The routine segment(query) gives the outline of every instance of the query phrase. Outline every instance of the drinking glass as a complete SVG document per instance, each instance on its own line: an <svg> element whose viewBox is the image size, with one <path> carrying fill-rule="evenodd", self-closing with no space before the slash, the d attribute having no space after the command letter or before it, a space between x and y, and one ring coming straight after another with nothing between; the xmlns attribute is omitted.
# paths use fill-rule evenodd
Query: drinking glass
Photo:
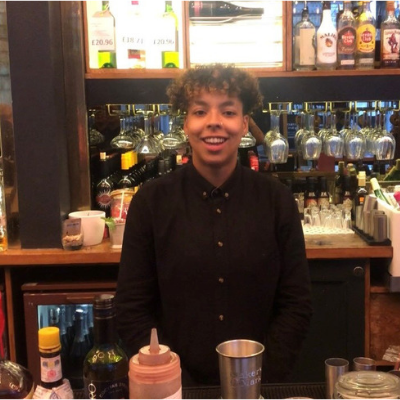
<svg viewBox="0 0 400 400"><path fill-rule="evenodd" d="M98 145L104 142L105 138L103 134L101 133L94 127L95 123L95 115L97 110L93 109L89 109L89 116L88 120L89 130L89 141L90 145Z"/></svg>
<svg viewBox="0 0 400 400"><path fill-rule="evenodd" d="M344 153L349 160L359 160L363 158L365 153L366 147L366 139L363 133L357 129L358 127L354 119L357 117L353 117L350 131L346 134L344 144L345 149Z"/></svg>
<svg viewBox="0 0 400 400"><path fill-rule="evenodd" d="M376 135L374 142L375 156L377 161L384 160L393 160L396 146L396 142L393 134L386 129L386 113L382 111L381 115L379 135Z"/></svg>
<svg viewBox="0 0 400 400"><path fill-rule="evenodd" d="M336 116L335 112L331 112L331 125L329 133L325 136L323 144L323 149L324 153L328 156L333 156L331 157L339 158L343 157L344 147L344 141L342 137L338 132L336 128Z"/></svg>
<svg viewBox="0 0 400 400"><path fill-rule="evenodd" d="M307 118L307 131L303 135L301 141L300 147L302 156L304 160L310 160L314 161L318 159L320 155L322 147L322 141L320 137L315 133L314 126L314 116L308 113Z"/></svg>
<svg viewBox="0 0 400 400"><path fill-rule="evenodd" d="M267 133L264 138L264 142L267 156L271 164L282 164L287 162L288 155L289 151L289 146L288 141L279 131L279 120L281 111L277 110L270 110L271 124L271 129Z"/></svg>
<svg viewBox="0 0 400 400"><path fill-rule="evenodd" d="M155 156L161 153L162 147L159 141L152 135L151 130L151 122L150 118L152 113L144 114L144 119L145 135L137 145L135 149L136 153L138 154L139 158L144 158L139 155L146 157L147 156Z"/></svg>
<svg viewBox="0 0 400 400"><path fill-rule="evenodd" d="M176 150L177 152L184 153L187 141L186 135L185 135L183 130L178 126L176 122L176 118L169 115L169 130L167 134L161 139L164 149L169 150Z"/></svg>

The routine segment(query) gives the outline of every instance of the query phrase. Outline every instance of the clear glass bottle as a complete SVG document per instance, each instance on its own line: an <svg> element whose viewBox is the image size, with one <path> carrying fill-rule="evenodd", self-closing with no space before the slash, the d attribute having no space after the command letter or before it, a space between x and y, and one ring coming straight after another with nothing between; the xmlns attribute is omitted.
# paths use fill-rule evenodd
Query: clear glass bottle
<svg viewBox="0 0 400 400"><path fill-rule="evenodd" d="M162 52L162 68L179 68L179 43L178 18L172 7L172 1L165 1L165 11L163 15L162 21L163 29L167 36L166 40L168 48L165 48Z"/></svg>
<svg viewBox="0 0 400 400"><path fill-rule="evenodd" d="M128 358L124 352L117 343L117 338L115 322L116 314L115 316L114 296L109 294L104 294L96 297L93 308L94 318L94 345L85 358L83 369L85 398L102 398L125 399L129 398L129 388L128 375L129 365Z"/></svg>
<svg viewBox="0 0 400 400"><path fill-rule="evenodd" d="M314 25L309 18L309 12L307 2L305 2L305 5L302 11L302 17L301 21L297 23L295 27L294 38L294 69L299 70L311 70L315 69L315 47L314 42L316 29Z"/></svg>
<svg viewBox="0 0 400 400"><path fill-rule="evenodd" d="M363 9L357 20L357 33L356 37L357 39L356 62L356 69L374 69L375 51L375 46L376 44L375 39L376 35L375 20L373 15L370 9L370 1L364 1L363 4Z"/></svg>
<svg viewBox="0 0 400 400"><path fill-rule="evenodd" d="M339 18L338 23L338 40L337 45L338 69L355 69L356 38L356 21L353 15L352 10L352 1L344 1L344 8L343 12Z"/></svg>
<svg viewBox="0 0 400 400"><path fill-rule="evenodd" d="M400 23L395 16L395 10L394 1L386 1L386 7L387 17L381 24L381 55L380 68L398 68L400 65L400 55L399 51L400 43Z"/></svg>
<svg viewBox="0 0 400 400"><path fill-rule="evenodd" d="M331 17L331 7L329 1L323 1L323 8L322 21L318 31L317 29L316 42L317 49L316 56L316 65L317 69L322 70L332 70L336 69L337 63L337 31Z"/></svg>

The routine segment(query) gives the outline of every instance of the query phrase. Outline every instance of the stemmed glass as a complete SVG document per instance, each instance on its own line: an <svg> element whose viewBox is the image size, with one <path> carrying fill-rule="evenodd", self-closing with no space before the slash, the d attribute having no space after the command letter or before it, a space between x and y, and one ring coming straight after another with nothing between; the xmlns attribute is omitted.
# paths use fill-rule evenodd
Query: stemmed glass
<svg viewBox="0 0 400 400"><path fill-rule="evenodd" d="M296 121L298 124L298 130L296 131L294 140L295 148L297 156L297 169L298 167L299 169L302 164L302 157L301 142L304 135L304 134L308 132L307 129L306 125L307 113L303 111L299 111L297 117L296 116Z"/></svg>
<svg viewBox="0 0 400 400"><path fill-rule="evenodd" d="M163 150L159 140L158 140L152 135L151 128L151 121L152 113L147 111L144 115L144 121L145 135L137 145L135 149L139 159L151 157L156 157Z"/></svg>
<svg viewBox="0 0 400 400"><path fill-rule="evenodd" d="M169 115L169 130L167 134L162 139L162 144L165 150L175 150L182 155L184 153L187 141L186 135L185 135L183 130L178 126L176 117Z"/></svg>
<svg viewBox="0 0 400 400"><path fill-rule="evenodd" d="M362 130L357 130L358 126L355 120L357 117L356 113L351 119L351 128L345 136L345 144L344 142L345 149L344 153L345 153L347 159L352 160L358 160L363 159L366 148L366 140L365 135L360 131Z"/></svg>
<svg viewBox="0 0 400 400"><path fill-rule="evenodd" d="M379 134L375 137L374 144L375 156L376 160L380 161L385 160L393 160L396 146L396 142L394 137L392 133L387 130L386 125L386 112L382 111L381 113Z"/></svg>
<svg viewBox="0 0 400 400"><path fill-rule="evenodd" d="M111 104L107 105L109 114L112 115L118 115L120 122L120 130L118 134L111 140L110 145L113 148L129 149L133 149L136 144L132 137L127 133L126 124L126 119L130 113L130 105L125 106L121 105L119 109L115 109Z"/></svg>
<svg viewBox="0 0 400 400"><path fill-rule="evenodd" d="M100 144L104 142L105 138L103 134L101 133L94 127L95 123L95 115L98 110L94 109L89 109L89 116L88 120L89 132L89 142L91 146L95 146Z"/></svg>
<svg viewBox="0 0 400 400"><path fill-rule="evenodd" d="M337 158L343 157L344 147L344 141L342 137L339 133L336 128L336 114L333 110L331 113L331 126L329 132L325 137L323 143L323 150L325 155L330 156Z"/></svg>
<svg viewBox="0 0 400 400"><path fill-rule="evenodd" d="M303 134L300 146L302 156L304 160L311 160L313 164L312 169L317 169L315 164L319 157L322 149L322 141L318 134L316 134L314 124L314 115L308 113L307 118L307 131Z"/></svg>
<svg viewBox="0 0 400 400"><path fill-rule="evenodd" d="M288 141L279 131L279 126L280 116L283 111L287 111L291 108L291 103L269 103L269 109L271 125L271 129L267 132L264 138L264 142L266 154L269 160L272 165L278 164L282 164L287 162L289 151L289 146Z"/></svg>

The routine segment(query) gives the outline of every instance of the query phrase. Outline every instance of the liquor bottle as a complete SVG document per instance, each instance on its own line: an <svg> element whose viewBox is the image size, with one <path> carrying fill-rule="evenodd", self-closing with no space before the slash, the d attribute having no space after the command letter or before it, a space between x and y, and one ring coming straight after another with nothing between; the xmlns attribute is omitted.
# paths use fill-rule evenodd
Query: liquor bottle
<svg viewBox="0 0 400 400"><path fill-rule="evenodd" d="M342 193L342 200L343 208L349 210L351 210L353 206L353 197L351 191L351 182L350 177L349 175L345 175L343 180Z"/></svg>
<svg viewBox="0 0 400 400"><path fill-rule="evenodd" d="M306 189L304 193L304 207L313 207L318 205L317 190L316 183L316 178L312 177L307 177L306 180Z"/></svg>
<svg viewBox="0 0 400 400"><path fill-rule="evenodd" d="M363 1L363 9L357 20L357 31L356 37L357 41L356 60L356 69L374 69L375 51L375 39L376 35L375 22L372 12L370 10L370 1Z"/></svg>
<svg viewBox="0 0 400 400"><path fill-rule="evenodd" d="M338 60L338 69L355 69L356 38L356 22L351 9L351 1L344 1L344 8L343 12L338 21L338 40L337 44Z"/></svg>
<svg viewBox="0 0 400 400"><path fill-rule="evenodd" d="M102 1L102 10L95 13L88 21L89 25L88 29L89 39L89 47L97 51L97 61L98 63L97 68L117 68L116 59L115 28L115 19L109 8L109 1Z"/></svg>
<svg viewBox="0 0 400 400"><path fill-rule="evenodd" d="M117 51L116 60L119 69L144 68L146 67L146 48L147 44L146 27L141 10L141 6L138 1L123 2L115 1L112 5L112 9L115 16L116 24L115 30L116 34L116 45Z"/></svg>
<svg viewBox="0 0 400 400"><path fill-rule="evenodd" d="M400 159L397 159L395 164L382 179L384 181L400 181Z"/></svg>
<svg viewBox="0 0 400 400"><path fill-rule="evenodd" d="M114 189L114 184L110 178L110 174L109 161L105 152L101 152L100 155L99 167L100 179L95 186L95 206L100 210L106 212L106 217L110 216L111 198L111 193Z"/></svg>
<svg viewBox="0 0 400 400"><path fill-rule="evenodd" d="M400 43L400 23L395 16L395 9L393 1L386 1L386 7L387 17L381 24L381 55L380 68L398 68L400 65L400 55L399 51Z"/></svg>
<svg viewBox="0 0 400 400"><path fill-rule="evenodd" d="M374 193L377 198L383 201L387 204L391 205L391 204L381 189L381 188L377 179L375 178L371 178L370 181L371 187Z"/></svg>
<svg viewBox="0 0 400 400"><path fill-rule="evenodd" d="M337 31L331 17L331 7L329 1L323 1L323 12L321 25L317 31L316 38L316 44L317 48L316 57L316 63L317 69L322 70L332 70L336 69L337 63Z"/></svg>
<svg viewBox="0 0 400 400"><path fill-rule="evenodd" d="M189 1L189 15L190 19L194 20L202 18L213 17L220 17L224 18L229 17L252 16L262 16L264 13L264 8L252 8L239 6L229 2L217 1Z"/></svg>
<svg viewBox="0 0 400 400"><path fill-rule="evenodd" d="M334 204L341 204L342 202L342 196L343 190L342 190L344 178L346 172L345 169L345 165L344 161L339 161L338 164L338 173L335 178L335 185L334 200Z"/></svg>
<svg viewBox="0 0 400 400"><path fill-rule="evenodd" d="M85 358L83 370L85 398L102 398L125 399L129 398L129 385L128 376L129 364L127 356L117 343L115 314L114 295L104 294L96 297L93 305L94 325L94 345Z"/></svg>
<svg viewBox="0 0 400 400"><path fill-rule="evenodd" d="M9 399L30 399L33 395L35 387L35 383L32 375L30 371L24 367L12 361L1 359L0 362L0 398Z"/></svg>
<svg viewBox="0 0 400 400"><path fill-rule="evenodd" d="M69 376L71 384L74 389L79 389L83 388L83 363L87 354L90 349L90 344L85 333L85 316L84 312L81 308L75 309L75 336L71 348L69 356L70 364L70 374Z"/></svg>
<svg viewBox="0 0 400 400"><path fill-rule="evenodd" d="M68 380L64 379L63 375L60 351L61 351L60 336L58 327L45 327L38 330L38 340L40 360L41 379L39 384L36 388L33 398L73 398L73 394ZM44 393L48 393L50 391L55 392L54 394L50 393L50 395L44 396Z"/></svg>
<svg viewBox="0 0 400 400"><path fill-rule="evenodd" d="M0 173L0 252L8 249L8 244L7 225L6 214L5 197L3 184L2 180L2 176Z"/></svg>
<svg viewBox="0 0 400 400"><path fill-rule="evenodd" d="M61 354L62 367L64 372L67 377L68 375L68 358L70 350L70 344L67 332L66 309L67 306L63 305L60 305L59 318L60 341L61 345L61 351L60 356Z"/></svg>
<svg viewBox="0 0 400 400"><path fill-rule="evenodd" d="M308 7L305 1L305 5L302 11L302 20L296 24L295 28L294 37L294 69L299 70L311 70L315 69L315 49L314 42L316 29L314 25L309 18L309 12Z"/></svg>
<svg viewBox="0 0 400 400"><path fill-rule="evenodd" d="M319 188L317 196L317 204L320 208L321 209L329 209L330 205L329 194L327 184L327 178L323 176L322 176L320 177L319 178Z"/></svg>
<svg viewBox="0 0 400 400"><path fill-rule="evenodd" d="M360 171L358 175L358 186L354 197L353 204L353 213L356 227L363 230L362 220L363 216L363 210L365 199L368 194L366 187L366 175L365 171Z"/></svg>

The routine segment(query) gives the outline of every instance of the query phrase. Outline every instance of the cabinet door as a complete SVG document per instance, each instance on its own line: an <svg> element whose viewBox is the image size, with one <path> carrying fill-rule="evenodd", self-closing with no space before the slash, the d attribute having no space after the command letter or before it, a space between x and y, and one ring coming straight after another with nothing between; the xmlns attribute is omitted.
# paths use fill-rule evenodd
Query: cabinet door
<svg viewBox="0 0 400 400"><path fill-rule="evenodd" d="M340 357L349 360L350 365L354 357L364 355L364 278L365 260L310 260L309 263L312 282L312 292L314 312L310 330L301 353L292 381L297 382L320 382L325 380L324 369L324 360L331 357Z"/></svg>

